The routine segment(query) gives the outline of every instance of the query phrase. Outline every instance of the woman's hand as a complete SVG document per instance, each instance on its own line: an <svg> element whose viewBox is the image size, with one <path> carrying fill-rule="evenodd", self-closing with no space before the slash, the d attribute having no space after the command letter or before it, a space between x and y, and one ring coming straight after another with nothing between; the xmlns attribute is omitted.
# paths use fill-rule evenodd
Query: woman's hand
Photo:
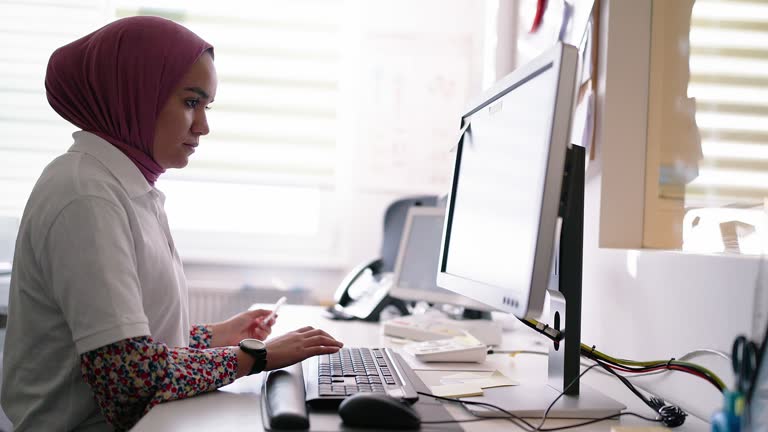
<svg viewBox="0 0 768 432"><path fill-rule="evenodd" d="M344 344L336 340L324 331L310 327L304 327L297 330L293 331L272 339L267 342L267 359L266 370L273 370L294 364L314 355L336 353Z"/></svg>
<svg viewBox="0 0 768 432"><path fill-rule="evenodd" d="M227 320L210 326L213 334L211 344L212 347L230 346L237 346L242 339L249 338L264 340L270 335L272 327L275 323L276 317L268 322L263 322L271 312L270 310L259 309L243 312Z"/></svg>

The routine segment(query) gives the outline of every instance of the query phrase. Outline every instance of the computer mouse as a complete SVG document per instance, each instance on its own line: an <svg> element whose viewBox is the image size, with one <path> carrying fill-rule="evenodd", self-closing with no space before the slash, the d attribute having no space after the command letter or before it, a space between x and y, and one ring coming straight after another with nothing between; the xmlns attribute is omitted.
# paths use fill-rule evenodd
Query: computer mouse
<svg viewBox="0 0 768 432"><path fill-rule="evenodd" d="M345 425L367 428L388 429L416 429L420 427L421 419L419 413L407 403L382 393L372 393L367 392L352 394L343 400L337 410Z"/></svg>

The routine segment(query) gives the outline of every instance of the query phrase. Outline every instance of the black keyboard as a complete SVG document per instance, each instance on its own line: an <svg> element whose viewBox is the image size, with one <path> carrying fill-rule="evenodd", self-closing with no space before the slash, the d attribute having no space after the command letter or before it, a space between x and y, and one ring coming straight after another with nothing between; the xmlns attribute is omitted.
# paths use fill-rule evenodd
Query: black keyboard
<svg viewBox="0 0 768 432"><path fill-rule="evenodd" d="M311 406L337 406L346 397L357 392L372 392L385 393L395 398L413 401L419 399L416 391L408 376L413 375L405 371L410 368L396 353L386 348L344 348L336 353L316 356L303 361L307 404Z"/></svg>

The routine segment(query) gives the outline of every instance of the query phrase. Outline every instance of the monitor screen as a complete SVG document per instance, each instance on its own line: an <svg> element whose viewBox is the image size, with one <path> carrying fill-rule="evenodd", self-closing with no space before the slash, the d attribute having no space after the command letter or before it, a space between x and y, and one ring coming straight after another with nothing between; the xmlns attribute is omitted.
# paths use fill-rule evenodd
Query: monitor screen
<svg viewBox="0 0 768 432"><path fill-rule="evenodd" d="M551 271L561 186L569 133L577 57L575 48L563 44L558 46L503 79L463 116L464 125L469 124L458 146L451 192L448 201L438 273L438 285L520 317L535 316L541 313Z"/></svg>
<svg viewBox="0 0 768 432"><path fill-rule="evenodd" d="M445 212L442 207L414 207L409 208L401 240L395 267L394 281L393 286L389 294L394 297L406 300L455 305L477 310L492 310L488 306L461 295L437 286L435 276L437 272L444 216Z"/></svg>

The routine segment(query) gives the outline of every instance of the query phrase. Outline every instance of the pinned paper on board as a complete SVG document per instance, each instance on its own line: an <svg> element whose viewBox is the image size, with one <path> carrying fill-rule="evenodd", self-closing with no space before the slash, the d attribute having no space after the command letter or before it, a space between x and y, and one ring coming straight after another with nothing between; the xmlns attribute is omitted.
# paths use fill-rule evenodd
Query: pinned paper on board
<svg viewBox="0 0 768 432"><path fill-rule="evenodd" d="M575 110L572 123L571 142L584 147L588 155L586 161L587 165L590 160L594 160L596 155L595 143L596 103L595 91L597 83L598 37L598 24L600 0L595 0L579 46L579 58L580 70L577 78L578 90Z"/></svg>

